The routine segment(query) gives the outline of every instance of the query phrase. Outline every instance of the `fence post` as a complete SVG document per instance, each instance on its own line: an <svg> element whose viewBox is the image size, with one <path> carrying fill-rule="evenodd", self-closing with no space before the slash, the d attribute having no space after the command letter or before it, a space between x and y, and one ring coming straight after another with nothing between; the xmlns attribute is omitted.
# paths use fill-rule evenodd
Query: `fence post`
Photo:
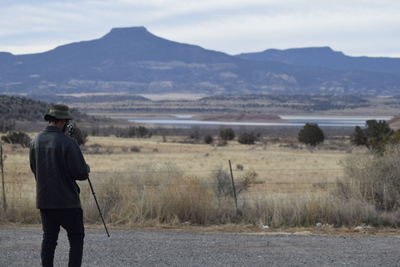
<svg viewBox="0 0 400 267"><path fill-rule="evenodd" d="M0 167L2 182L2 189L3 205L3 209L5 213L7 209L6 195L5 190L4 172L4 162L5 158L3 150L3 144L4 143L0 142Z"/></svg>
<svg viewBox="0 0 400 267"><path fill-rule="evenodd" d="M238 216L239 214L239 213L237 201L237 197L235 184L232 170L231 162L229 159L229 163L231 178L233 190L233 193L235 202L236 212Z"/></svg>

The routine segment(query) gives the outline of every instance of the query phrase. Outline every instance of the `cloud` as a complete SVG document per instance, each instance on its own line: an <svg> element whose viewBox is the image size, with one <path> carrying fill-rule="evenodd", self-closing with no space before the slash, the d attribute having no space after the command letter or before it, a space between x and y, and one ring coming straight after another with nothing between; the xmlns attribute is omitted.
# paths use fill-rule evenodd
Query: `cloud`
<svg viewBox="0 0 400 267"><path fill-rule="evenodd" d="M258 51L273 47L280 48L326 45L355 54L392 55L400 56L400 52L394 48L400 46L398 26L400 22L397 12L400 8L400 1L392 0L338 0L334 1L308 0L288 0L284 1L270 0L136 0L38 0L34 2L26 0L15 1L5 0L0 11L0 51L9 51L17 53L34 52L34 48L48 48L74 41L86 40L100 37L114 27L145 26L152 32L160 36L177 41L198 44L207 48L232 53Z"/></svg>
<svg viewBox="0 0 400 267"><path fill-rule="evenodd" d="M206 47L233 53L238 53L248 51L258 51L273 47L282 48L305 46L334 45L338 48L358 54L368 53L367 44L368 38L384 47L389 43L399 43L399 37L394 34L397 30L395 26L400 24L396 9L381 11L369 8L358 9L357 12L349 8L341 7L335 10L328 8L317 10L309 10L304 13L297 9L285 12L264 15L262 11L241 15L234 14L195 23L196 24L187 23L170 27L160 26L155 29L158 34L174 39L199 44ZM359 39L363 44L364 49L356 53L357 49L346 47L346 44L356 44Z"/></svg>

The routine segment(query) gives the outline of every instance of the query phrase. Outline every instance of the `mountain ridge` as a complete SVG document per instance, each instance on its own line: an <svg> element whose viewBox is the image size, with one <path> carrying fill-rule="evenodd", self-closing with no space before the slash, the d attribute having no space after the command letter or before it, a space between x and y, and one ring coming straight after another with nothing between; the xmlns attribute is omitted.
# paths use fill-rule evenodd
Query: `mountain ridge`
<svg viewBox="0 0 400 267"><path fill-rule="evenodd" d="M367 71L388 73L395 74L400 74L400 58L382 57L373 57L361 56L357 57L345 55L344 52L336 51L329 47L309 47L305 48L294 48L282 50L278 49L268 49L261 52L245 53L237 55L237 57L250 60L263 61L273 61L290 64L305 66L313 66L324 67L339 70Z"/></svg>
<svg viewBox="0 0 400 267"><path fill-rule="evenodd" d="M400 89L400 70L383 72L381 67L378 72L373 69L387 61L372 63L372 69L359 69L353 64L350 68L334 67L341 64L337 57L348 59L343 53L334 51L328 47L315 49L305 48L283 52L279 50L268 50L258 53L249 53L233 56L222 52L205 49L199 46L171 41L150 33L145 27L130 27L126 28L114 28L103 36L97 39L66 44L45 52L35 54L15 55L8 53L0 53L0 92L44 94L90 92L164 93L174 93L178 92L214 94L283 93L371 94L378 95L396 94ZM326 63L327 57L332 57L331 65ZM374 58L366 58L372 62L376 62Z"/></svg>

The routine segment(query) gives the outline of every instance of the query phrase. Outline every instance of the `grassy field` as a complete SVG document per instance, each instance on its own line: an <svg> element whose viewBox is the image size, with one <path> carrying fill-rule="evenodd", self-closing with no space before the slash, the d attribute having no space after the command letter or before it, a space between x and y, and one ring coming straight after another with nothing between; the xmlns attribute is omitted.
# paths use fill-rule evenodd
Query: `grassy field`
<svg viewBox="0 0 400 267"><path fill-rule="evenodd" d="M311 149L297 145L281 143L260 143L253 145L242 145L233 140L225 146L198 144L187 144L182 137L167 137L167 140L157 136L145 139L106 137L91 137L83 149L87 162L92 168L91 178L108 222L115 225L144 225L185 223L198 224L222 224L236 222L259 224L267 224L275 227L286 226L309 226L319 222L337 225L352 225L371 222L393 223L394 217L382 219L374 207L358 198L350 199L339 198L333 194L337 188L337 181L344 178L344 165L349 155L353 156L365 153L363 149L350 151L348 144L340 145L328 142L317 149ZM0 215L0 220L25 223L38 222L38 215L34 207L35 187L34 179L29 169L28 149L5 144L6 161L5 168L6 190L9 209L8 213ZM87 222L98 223L99 219L86 182L79 182L82 189L81 195ZM238 210L236 210L232 196L232 187L229 174L228 160L232 161L233 173L238 191Z"/></svg>
<svg viewBox="0 0 400 267"><path fill-rule="evenodd" d="M220 168L229 171L228 160L231 160L235 177L246 171L256 171L259 183L294 183L292 184L327 182L333 182L341 175L342 167L340 163L347 155L346 151L320 148L315 150L285 147L278 143L270 144L242 145L235 141L229 142L227 146L217 146L202 144L187 144L179 142L182 137L167 137L167 142L163 142L161 137L155 137L146 139L105 137L91 137L83 149L87 162L91 167L93 177L101 173L119 174L132 172L143 172L147 169L146 165L154 166L169 165L174 166L188 176L196 176L202 179L209 179L213 171ZM5 152L7 156L5 163L5 173L8 181L33 181L28 162L28 150L15 146L5 145Z"/></svg>

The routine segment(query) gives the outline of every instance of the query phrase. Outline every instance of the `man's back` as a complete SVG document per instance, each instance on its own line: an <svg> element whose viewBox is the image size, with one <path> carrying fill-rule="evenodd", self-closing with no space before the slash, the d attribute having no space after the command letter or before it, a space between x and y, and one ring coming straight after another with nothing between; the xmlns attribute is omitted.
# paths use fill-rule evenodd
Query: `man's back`
<svg viewBox="0 0 400 267"><path fill-rule="evenodd" d="M74 180L85 180L88 176L88 171L87 166L78 145L72 138L65 136L59 128L52 126L47 126L45 130L38 134L31 144L30 155L30 162L31 168L35 176L37 183L37 208L41 209L68 208L77 208L81 207L79 197L79 187Z"/></svg>

